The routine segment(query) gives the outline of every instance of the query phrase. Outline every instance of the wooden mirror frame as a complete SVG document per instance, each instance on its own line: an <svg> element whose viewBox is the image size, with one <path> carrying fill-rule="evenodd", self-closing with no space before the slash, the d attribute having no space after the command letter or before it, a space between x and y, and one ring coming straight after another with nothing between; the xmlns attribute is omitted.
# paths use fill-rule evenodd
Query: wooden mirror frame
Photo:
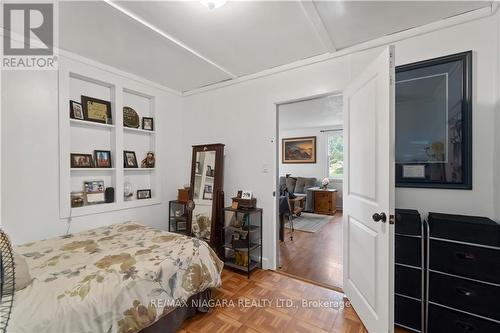
<svg viewBox="0 0 500 333"><path fill-rule="evenodd" d="M220 258L223 252L222 250L223 214L224 203L223 182L224 160L224 144L216 143L217 144L197 145L193 145L191 169L190 192L190 200L193 200L194 193L196 165L196 155L200 152L204 152L215 151L215 169L213 186L212 209L211 230L209 243ZM187 226L189 235L194 236L192 233L192 222L193 212L192 210L188 216ZM207 172L204 169L203 172Z"/></svg>

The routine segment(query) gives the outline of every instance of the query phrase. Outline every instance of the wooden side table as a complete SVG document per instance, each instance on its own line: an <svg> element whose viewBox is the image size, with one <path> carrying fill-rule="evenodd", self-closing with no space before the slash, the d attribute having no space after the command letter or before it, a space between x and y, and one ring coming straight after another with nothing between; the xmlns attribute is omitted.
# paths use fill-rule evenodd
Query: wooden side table
<svg viewBox="0 0 500 333"><path fill-rule="evenodd" d="M333 189L315 189L314 192L314 212L317 214L330 215L334 215L336 212L336 198L337 190Z"/></svg>

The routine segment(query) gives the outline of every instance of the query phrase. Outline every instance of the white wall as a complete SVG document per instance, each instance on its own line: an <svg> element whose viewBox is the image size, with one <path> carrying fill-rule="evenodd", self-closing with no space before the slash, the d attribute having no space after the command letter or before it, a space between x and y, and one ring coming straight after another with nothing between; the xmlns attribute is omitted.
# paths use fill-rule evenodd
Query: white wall
<svg viewBox="0 0 500 333"><path fill-rule="evenodd" d="M2 224L14 243L18 244L39 239L65 234L68 226L66 219L59 219L59 175L58 116L58 80L56 71L4 71L2 77L2 117L1 121L2 149ZM155 171L161 176L162 192L162 204L158 205L73 218L71 226L71 232L132 220L137 221L161 228L168 228L168 200L176 198L176 189L189 181L180 170L177 157L184 155L178 142L181 135L181 97L156 88L156 108L155 123L165 131L155 133L163 148L157 155L161 169Z"/></svg>
<svg viewBox="0 0 500 333"><path fill-rule="evenodd" d="M258 199L258 205L264 209L264 256L269 266L273 267L275 248L275 229L273 225L275 213L274 199L272 194L275 187L276 171L273 171L277 155L276 140L276 103L325 93L342 91L351 79L376 55L381 51L377 48L352 54L288 71L189 96L183 100L184 123L185 171L190 163L190 144L219 142L226 143L225 174L225 190L227 199L240 188L252 190ZM474 170L473 190L469 191L425 189L396 189L396 207L419 209L425 216L428 211L448 212L489 216L496 219L494 189L497 185L493 181L494 171L495 125L495 115L497 111L498 31L498 14L493 16L411 38L396 43L396 61L398 65L469 50L474 50L473 132Z"/></svg>

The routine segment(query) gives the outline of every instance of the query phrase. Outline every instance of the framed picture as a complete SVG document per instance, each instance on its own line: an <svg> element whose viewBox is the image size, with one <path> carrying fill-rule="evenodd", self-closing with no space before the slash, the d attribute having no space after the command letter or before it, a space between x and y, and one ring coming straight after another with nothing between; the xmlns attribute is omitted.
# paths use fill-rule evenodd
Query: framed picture
<svg viewBox="0 0 500 333"><path fill-rule="evenodd" d="M213 189L212 185L205 185L204 191L203 194L203 200L212 200L213 196Z"/></svg>
<svg viewBox="0 0 500 333"><path fill-rule="evenodd" d="M140 190L137 190L137 199L141 200L142 199L150 199L152 197L150 189L144 189Z"/></svg>
<svg viewBox="0 0 500 333"><path fill-rule="evenodd" d="M154 130L154 122L153 118L145 117L143 117L142 120L142 129L152 131Z"/></svg>
<svg viewBox="0 0 500 333"><path fill-rule="evenodd" d="M456 189L472 190L472 52L470 51L396 67L396 108L395 113L396 131L395 135L396 179L396 187L414 187Z"/></svg>
<svg viewBox="0 0 500 333"><path fill-rule="evenodd" d="M303 163L316 163L316 136L309 137L282 138L282 163L296 163L294 164Z"/></svg>
<svg viewBox="0 0 500 333"><path fill-rule="evenodd" d="M85 119L86 120L95 122L111 124L112 123L111 102L107 101L81 95L81 102Z"/></svg>
<svg viewBox="0 0 500 333"><path fill-rule="evenodd" d="M70 153L70 162L71 168L93 168L94 166L92 156L91 154Z"/></svg>
<svg viewBox="0 0 500 333"><path fill-rule="evenodd" d="M252 195L253 196L251 191L247 191L246 190L242 191L242 193L241 198L244 199L252 199Z"/></svg>
<svg viewBox="0 0 500 333"><path fill-rule="evenodd" d="M84 115L82 107L82 105L76 101L70 100L70 118L82 120L84 120Z"/></svg>
<svg viewBox="0 0 500 333"><path fill-rule="evenodd" d="M199 161L197 161L195 165L195 173L197 174L201 174L201 165Z"/></svg>
<svg viewBox="0 0 500 333"><path fill-rule="evenodd" d="M87 204L93 204L104 203L105 201L105 192L104 181L100 180L96 180L94 181L85 181L84 184L84 191Z"/></svg>
<svg viewBox="0 0 500 333"><path fill-rule="evenodd" d="M124 168L138 168L138 165L135 152L133 151L124 151Z"/></svg>
<svg viewBox="0 0 500 333"><path fill-rule="evenodd" d="M94 155L95 167L98 168L110 168L112 167L111 156L111 152L106 150L94 150Z"/></svg>
<svg viewBox="0 0 500 333"><path fill-rule="evenodd" d="M243 191L242 190L238 190L237 193L237 198L241 198L242 196Z"/></svg>

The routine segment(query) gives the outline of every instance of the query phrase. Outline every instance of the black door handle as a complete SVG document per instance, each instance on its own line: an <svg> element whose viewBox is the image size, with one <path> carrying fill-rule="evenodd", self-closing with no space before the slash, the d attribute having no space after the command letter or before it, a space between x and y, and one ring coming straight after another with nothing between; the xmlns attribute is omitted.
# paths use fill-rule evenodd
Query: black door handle
<svg viewBox="0 0 500 333"><path fill-rule="evenodd" d="M378 222L381 221L385 223L387 219L386 214L382 212L383 213L374 213L372 216L372 218L374 222Z"/></svg>

